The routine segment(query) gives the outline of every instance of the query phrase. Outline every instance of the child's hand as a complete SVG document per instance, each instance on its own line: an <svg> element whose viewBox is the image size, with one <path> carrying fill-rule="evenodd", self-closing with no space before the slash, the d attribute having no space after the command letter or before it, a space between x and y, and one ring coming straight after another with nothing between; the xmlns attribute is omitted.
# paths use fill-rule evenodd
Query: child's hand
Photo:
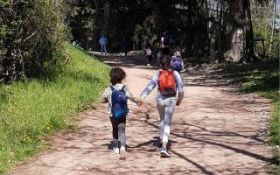
<svg viewBox="0 0 280 175"><path fill-rule="evenodd" d="M143 104L143 101L139 99L137 102L137 105L140 106Z"/></svg>

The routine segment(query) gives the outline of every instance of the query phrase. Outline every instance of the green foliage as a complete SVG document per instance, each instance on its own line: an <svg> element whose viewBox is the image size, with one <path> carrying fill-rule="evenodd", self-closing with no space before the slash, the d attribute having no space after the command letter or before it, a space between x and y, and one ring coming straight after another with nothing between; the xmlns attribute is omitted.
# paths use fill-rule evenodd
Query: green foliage
<svg viewBox="0 0 280 175"><path fill-rule="evenodd" d="M147 42L145 43L154 47L159 46L155 44L159 44L159 36L156 35L153 31L155 30L155 26L152 20L152 17L144 21L142 25L136 25L134 34L133 39L134 47L139 49L143 47L143 42Z"/></svg>
<svg viewBox="0 0 280 175"><path fill-rule="evenodd" d="M71 39L74 40L78 44L84 48L89 48L91 43L90 43L93 39L93 34L96 29L96 16L95 18L96 13L95 9L93 5L93 1L66 1L67 9L67 17L66 22L69 25L71 32L73 38Z"/></svg>
<svg viewBox="0 0 280 175"><path fill-rule="evenodd" d="M111 1L110 6L111 11L110 12L109 22L109 26L106 32L108 37L111 42L111 46L113 50L119 51L123 46L125 39L128 45L129 45L129 49L132 49L132 46L137 49L141 48L141 46L144 38L143 34L142 36L138 35L139 37L137 43L137 45L133 46L133 41L135 44L135 30L139 30L139 26L143 27L142 23L145 21L152 12L151 7L151 2L142 0L133 1L127 0L120 0L116 1ZM151 34L146 33L146 36Z"/></svg>
<svg viewBox="0 0 280 175"><path fill-rule="evenodd" d="M68 62L63 68L58 70L53 77L42 77L42 79L34 79L23 82L17 82L10 85L0 86L0 170L0 174L4 172L11 166L17 162L35 154L43 146L42 141L45 135L51 133L57 129L71 127L74 120L74 114L78 111L85 109L92 101L98 100L100 93L109 82L108 78L109 67L94 59L90 56L75 48L67 44L66 50L68 57Z"/></svg>
<svg viewBox="0 0 280 175"><path fill-rule="evenodd" d="M280 114L279 83L279 73L278 69L273 71L260 71L254 72L249 76L247 78L247 82L243 83L241 88L247 92L257 92L261 94L263 96L272 100L273 104L273 111L272 116L270 122L270 142L274 145L280 145Z"/></svg>
<svg viewBox="0 0 280 175"><path fill-rule="evenodd" d="M98 40L101 34L105 34L108 39L108 47L109 51L121 51L124 47L128 45L129 49L140 49L145 42L150 44L155 48L159 47L159 40L163 32L169 31L173 37L175 45L181 50L190 55L201 56L205 56L209 55L210 48L214 51L219 50L221 53L223 49L216 46L225 47L225 33L227 18L225 14L227 10L227 2L221 1L217 1L219 9L213 9L210 15L209 5L208 1L198 0L200 1L182 0L170 1L148 0L138 0L134 1L128 0L121 0L109 1L105 0L85 1L69 1L72 8L70 8L69 22L73 36L73 40L86 49L99 49ZM215 10L221 10L222 11L219 15Z"/></svg>
<svg viewBox="0 0 280 175"><path fill-rule="evenodd" d="M41 72L45 62L52 61L53 58L59 58L54 56L63 50L62 45L63 41L65 41L65 28L63 22L62 14L60 14L61 7L64 6L62 0L53 2L46 0L24 0L10 1L0 0L0 45L0 82L7 82L22 78L22 77L35 75Z"/></svg>
<svg viewBox="0 0 280 175"><path fill-rule="evenodd" d="M252 13L253 17L252 21L254 29L253 28L254 34L254 38L259 39L263 39L264 41L264 47L261 42L256 43L256 53L260 56L266 56L270 59L272 59L276 60L279 58L280 48L280 35L279 30L272 29L273 20L280 19L279 10L280 9L276 10L276 14L272 14L274 13L274 4L273 6L274 1L268 1L265 3L252 3ZM272 34L272 30L274 30L273 33L273 37ZM265 51L265 55L263 55L264 50ZM278 6L280 5L279 3ZM272 18L274 17L275 19Z"/></svg>

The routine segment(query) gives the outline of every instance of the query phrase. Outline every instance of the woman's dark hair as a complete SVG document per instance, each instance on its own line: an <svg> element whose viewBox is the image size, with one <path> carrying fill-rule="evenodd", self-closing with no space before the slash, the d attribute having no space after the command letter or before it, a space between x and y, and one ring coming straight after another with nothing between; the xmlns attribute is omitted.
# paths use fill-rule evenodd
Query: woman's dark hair
<svg viewBox="0 0 280 175"><path fill-rule="evenodd" d="M114 85L118 83L120 83L124 80L122 79L125 79L126 75L125 71L121 68L119 67L115 67L113 68L112 68L110 72L110 76L111 80L110 81L112 85Z"/></svg>
<svg viewBox="0 0 280 175"><path fill-rule="evenodd" d="M160 65L162 69L169 69L170 67L170 63L171 59L169 55L163 55L160 59Z"/></svg>

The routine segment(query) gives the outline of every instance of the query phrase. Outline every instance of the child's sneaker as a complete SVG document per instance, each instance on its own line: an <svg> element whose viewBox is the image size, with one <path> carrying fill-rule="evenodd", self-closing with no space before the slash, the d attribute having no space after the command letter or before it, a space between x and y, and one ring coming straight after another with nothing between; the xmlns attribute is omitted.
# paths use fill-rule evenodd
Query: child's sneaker
<svg viewBox="0 0 280 175"><path fill-rule="evenodd" d="M117 154L121 153L120 152L119 148L117 147L113 147L113 152Z"/></svg>
<svg viewBox="0 0 280 175"><path fill-rule="evenodd" d="M126 152L125 147L121 147L120 150L120 158L118 159L122 160L126 160Z"/></svg>
<svg viewBox="0 0 280 175"><path fill-rule="evenodd" d="M166 148L162 147L161 148L160 152L161 156L162 157L167 158L172 156L168 153Z"/></svg>

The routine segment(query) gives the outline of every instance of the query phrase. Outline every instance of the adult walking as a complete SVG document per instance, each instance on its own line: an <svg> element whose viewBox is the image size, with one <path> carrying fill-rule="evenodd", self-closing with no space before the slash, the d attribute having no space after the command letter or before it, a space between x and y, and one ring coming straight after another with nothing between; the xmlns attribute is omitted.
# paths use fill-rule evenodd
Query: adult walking
<svg viewBox="0 0 280 175"><path fill-rule="evenodd" d="M179 73L170 69L170 56L166 55L160 58L160 64L161 68L155 73L150 82L141 94L140 98L142 102L151 92L158 85L158 93L156 98L158 111L160 116L160 145L161 149L160 152L162 157L171 157L167 149L167 144L169 139L171 126L172 117L176 106L180 105L183 99L184 95L183 84L182 79ZM178 92L178 99L176 96Z"/></svg>
<svg viewBox="0 0 280 175"><path fill-rule="evenodd" d="M171 44L172 40L170 34L168 32L164 32L160 39L162 54L165 55L170 55L171 51Z"/></svg>
<svg viewBox="0 0 280 175"><path fill-rule="evenodd" d="M99 42L101 49L101 54L103 55L107 55L107 51L106 46L108 41L106 37L103 35L102 35L99 40Z"/></svg>
<svg viewBox="0 0 280 175"><path fill-rule="evenodd" d="M127 37L126 37L123 39L122 46L124 53L124 55L127 56L129 47L129 41Z"/></svg>

